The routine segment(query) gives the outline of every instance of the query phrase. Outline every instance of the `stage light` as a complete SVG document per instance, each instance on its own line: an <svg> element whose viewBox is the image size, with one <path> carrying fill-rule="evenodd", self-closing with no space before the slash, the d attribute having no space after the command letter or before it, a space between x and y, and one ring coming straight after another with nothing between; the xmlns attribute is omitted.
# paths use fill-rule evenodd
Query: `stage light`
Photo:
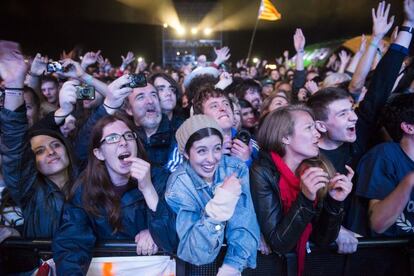
<svg viewBox="0 0 414 276"><path fill-rule="evenodd" d="M166 23L164 23L163 26L164 28L168 28L168 24Z"/></svg>
<svg viewBox="0 0 414 276"><path fill-rule="evenodd" d="M186 29L182 26L178 26L176 29L178 35L183 36L186 34Z"/></svg>
<svg viewBox="0 0 414 276"><path fill-rule="evenodd" d="M178 57L180 54L180 52L178 50L176 54Z"/></svg>
<svg viewBox="0 0 414 276"><path fill-rule="evenodd" d="M258 63L259 61L260 60L256 57L254 58L253 59L253 63Z"/></svg>
<svg viewBox="0 0 414 276"><path fill-rule="evenodd" d="M194 28L191 28L191 33L194 35L198 33L198 29L196 27L192 27Z"/></svg>
<svg viewBox="0 0 414 276"><path fill-rule="evenodd" d="M143 60L143 58L142 57L138 57L137 61L138 59L138 62L142 62Z"/></svg>
<svg viewBox="0 0 414 276"><path fill-rule="evenodd" d="M212 33L212 29L210 28L205 28L204 31L204 35L208 36L209 35Z"/></svg>
<svg viewBox="0 0 414 276"><path fill-rule="evenodd" d="M266 64L265 69L269 69L273 70L277 69L277 68L276 64Z"/></svg>

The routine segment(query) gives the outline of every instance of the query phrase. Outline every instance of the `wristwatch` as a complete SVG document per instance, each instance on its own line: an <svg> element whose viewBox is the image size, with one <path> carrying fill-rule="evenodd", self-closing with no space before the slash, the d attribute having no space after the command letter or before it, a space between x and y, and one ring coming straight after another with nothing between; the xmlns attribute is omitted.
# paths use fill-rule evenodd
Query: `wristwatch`
<svg viewBox="0 0 414 276"><path fill-rule="evenodd" d="M401 26L400 29L400 31L403 31L408 32L412 34L414 34L414 29L413 27Z"/></svg>

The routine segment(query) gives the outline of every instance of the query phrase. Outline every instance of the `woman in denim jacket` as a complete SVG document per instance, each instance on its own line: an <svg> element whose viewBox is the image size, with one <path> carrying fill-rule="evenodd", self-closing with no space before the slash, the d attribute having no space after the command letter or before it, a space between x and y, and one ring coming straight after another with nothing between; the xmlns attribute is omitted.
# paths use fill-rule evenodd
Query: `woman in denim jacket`
<svg viewBox="0 0 414 276"><path fill-rule="evenodd" d="M242 161L222 154L223 133L216 121L205 115L195 115L185 121L176 134L177 142L180 150L187 159L170 177L167 184L166 201L177 215L176 226L178 235L180 240L177 253L179 258L196 265L207 264L213 262L219 253L226 237L227 249L223 264L219 270L218 275L240 275L242 270L247 267L255 268L256 264L256 258L259 241L259 229L249 189L248 168Z"/></svg>

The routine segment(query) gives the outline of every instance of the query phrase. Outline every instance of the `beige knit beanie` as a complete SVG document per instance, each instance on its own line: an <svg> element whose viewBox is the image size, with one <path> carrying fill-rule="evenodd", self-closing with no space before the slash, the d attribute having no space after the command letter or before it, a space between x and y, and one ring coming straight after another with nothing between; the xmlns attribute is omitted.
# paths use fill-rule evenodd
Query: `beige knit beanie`
<svg viewBox="0 0 414 276"><path fill-rule="evenodd" d="M209 116L200 114L201 115L194 115L189 118L180 126L176 132L176 138L178 146L179 152L183 154L185 150L185 147L191 135L200 130L206 128L212 128L216 129L224 136L223 132L221 128L216 121Z"/></svg>

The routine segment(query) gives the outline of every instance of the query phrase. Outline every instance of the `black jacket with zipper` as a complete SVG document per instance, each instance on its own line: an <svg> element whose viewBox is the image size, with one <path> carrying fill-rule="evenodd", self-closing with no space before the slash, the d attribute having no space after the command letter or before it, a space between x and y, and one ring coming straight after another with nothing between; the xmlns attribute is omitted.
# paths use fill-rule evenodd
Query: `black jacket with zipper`
<svg viewBox="0 0 414 276"><path fill-rule="evenodd" d="M279 254L286 254L294 249L307 224L312 222L312 233L310 239L317 245L321 246L329 244L335 240L339 232L343 215L343 202L336 201L328 193L323 201L315 205L314 202L306 198L303 193L300 193L288 212L284 215L279 186L280 174L274 164L270 154L265 152L260 152L259 157L254 163L250 171L250 181L251 193L261 231L266 241L273 251Z"/></svg>

